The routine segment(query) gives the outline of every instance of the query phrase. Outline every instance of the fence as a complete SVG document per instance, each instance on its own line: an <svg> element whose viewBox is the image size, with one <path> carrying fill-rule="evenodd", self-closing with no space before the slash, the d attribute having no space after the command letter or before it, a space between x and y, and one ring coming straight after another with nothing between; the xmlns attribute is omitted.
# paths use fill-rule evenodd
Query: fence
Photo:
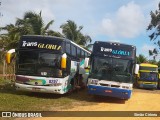
<svg viewBox="0 0 160 120"><path fill-rule="evenodd" d="M0 78L3 78L5 80L9 80L13 82L15 79L15 60L12 61L12 63L8 64L7 65L5 60L3 60L0 64L0 70L1 68L0 74Z"/></svg>

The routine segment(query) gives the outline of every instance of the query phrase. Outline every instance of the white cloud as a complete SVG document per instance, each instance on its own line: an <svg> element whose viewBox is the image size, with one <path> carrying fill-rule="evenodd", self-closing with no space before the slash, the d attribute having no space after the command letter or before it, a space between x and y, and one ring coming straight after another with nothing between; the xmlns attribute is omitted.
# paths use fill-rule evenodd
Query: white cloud
<svg viewBox="0 0 160 120"><path fill-rule="evenodd" d="M156 47L155 46L146 44L144 44L141 49L143 53L144 52L149 52L147 51L152 50Z"/></svg>
<svg viewBox="0 0 160 120"><path fill-rule="evenodd" d="M114 18L104 18L102 21L102 25L103 31L106 35L111 36L118 36L128 38L133 38L139 35L143 30L145 26L144 25L145 21L144 16L141 9L139 5L138 5L133 2L131 2L126 5L121 6L115 14L116 15L112 17Z"/></svg>
<svg viewBox="0 0 160 120"><path fill-rule="evenodd" d="M33 11L37 13L40 13L38 12L42 11L42 16L46 25L50 20L54 20L55 21L53 25L52 25L50 29L52 29L60 31L59 29L61 29L58 27L69 19L73 20L79 25L84 25L85 27L84 29L86 29L86 24L90 22L90 10L91 8L89 2L90 0L81 1L81 0L58 0L24 0L26 1L20 0L15 0L17 1L12 0L0 0L1 1L2 1L2 5L0 6L0 10L3 14L4 16L0 18L0 26L6 26L6 25L11 23L15 23L17 17L18 18L23 18L24 13L28 11Z"/></svg>
<svg viewBox="0 0 160 120"><path fill-rule="evenodd" d="M116 31L116 26L115 26L113 21L110 19L103 19L102 21L102 25L104 29L106 34L110 34L108 35L114 36Z"/></svg>
<svg viewBox="0 0 160 120"><path fill-rule="evenodd" d="M145 56L146 57L148 58L146 59L152 59L154 57L149 56L149 50L152 50L156 47L152 45L151 45L144 43L146 44L144 44L140 47L137 48L137 53L136 53L138 57L140 54L141 54Z"/></svg>
<svg viewBox="0 0 160 120"><path fill-rule="evenodd" d="M111 42L120 42L120 40L112 39L107 41Z"/></svg>

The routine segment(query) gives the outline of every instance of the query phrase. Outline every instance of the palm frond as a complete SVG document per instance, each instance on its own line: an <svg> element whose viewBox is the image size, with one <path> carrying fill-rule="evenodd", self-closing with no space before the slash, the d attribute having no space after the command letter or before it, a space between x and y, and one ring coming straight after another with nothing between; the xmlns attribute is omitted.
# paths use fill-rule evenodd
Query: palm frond
<svg viewBox="0 0 160 120"><path fill-rule="evenodd" d="M54 20L51 20L51 21L47 23L47 24L44 28L44 30L48 30L51 25L53 24Z"/></svg>

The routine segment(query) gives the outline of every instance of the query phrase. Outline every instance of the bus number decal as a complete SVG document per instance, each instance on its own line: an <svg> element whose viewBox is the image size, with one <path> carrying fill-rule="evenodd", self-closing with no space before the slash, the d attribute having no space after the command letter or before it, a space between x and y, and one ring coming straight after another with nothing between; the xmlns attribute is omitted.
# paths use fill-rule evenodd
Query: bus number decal
<svg viewBox="0 0 160 120"><path fill-rule="evenodd" d="M49 80L49 83L56 84L58 81L58 79L54 80Z"/></svg>

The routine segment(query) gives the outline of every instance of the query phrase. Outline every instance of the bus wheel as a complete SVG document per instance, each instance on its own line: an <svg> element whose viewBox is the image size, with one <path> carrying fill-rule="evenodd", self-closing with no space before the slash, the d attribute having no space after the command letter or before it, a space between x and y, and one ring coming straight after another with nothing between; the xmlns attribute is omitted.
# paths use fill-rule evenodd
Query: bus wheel
<svg viewBox="0 0 160 120"><path fill-rule="evenodd" d="M66 94L71 94L73 92L72 87L71 90L70 88Z"/></svg>

